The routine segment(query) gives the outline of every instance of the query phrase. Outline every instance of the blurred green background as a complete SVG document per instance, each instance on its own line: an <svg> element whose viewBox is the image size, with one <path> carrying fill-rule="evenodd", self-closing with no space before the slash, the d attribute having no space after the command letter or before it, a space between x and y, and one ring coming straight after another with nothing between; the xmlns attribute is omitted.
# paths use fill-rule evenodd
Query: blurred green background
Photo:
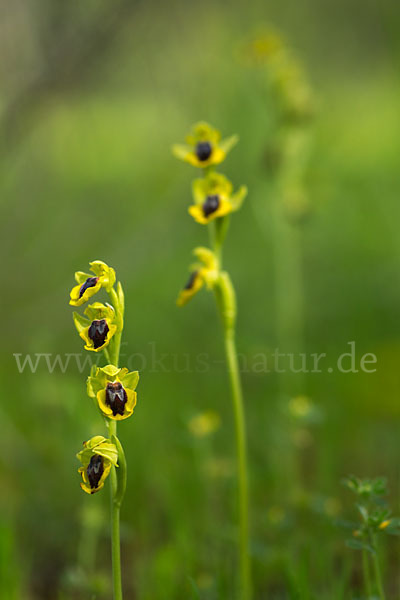
<svg viewBox="0 0 400 600"><path fill-rule="evenodd" d="M2 297L1 401L0 598L6 600L110 599L109 574L108 492L87 498L80 490L75 454L84 440L104 429L86 394L84 373L72 361L64 374L58 366L50 373L43 359L35 372L19 373L13 353L79 353L83 346L74 328L68 300L75 270L87 270L89 261L100 259L115 267L125 290L127 307L123 352L141 373L135 417L119 426L129 465L128 489L122 512L124 586L127 600L233 599L235 572L235 476L232 415L220 331L212 296L204 291L182 310L175 307L176 294L186 280L193 246L207 244L207 232L187 215L194 169L172 158L171 143L182 141L193 122L204 118L226 134L239 133L240 141L221 168L236 184L248 184L249 196L240 212L233 216L225 250L225 264L238 290L238 350L249 360L280 346L277 318L283 299L292 297L293 280L282 278L285 242L270 210L274 200L273 170L265 167L265 155L276 137L278 112L263 66L250 65L242 56L242 48L264 25L278 28L303 64L316 96L317 113L310 127L313 143L303 181L311 209L298 240L303 305L301 349L308 353L326 353L329 365L355 341L357 360L367 352L378 356L375 373L313 373L291 377L248 369L242 374L247 412L251 482L251 513L255 598L353 598L360 586L359 556L344 545L345 535L334 522L351 514L351 500L339 481L348 474L388 477L392 508L398 511L400 487L398 462L400 329L399 195L400 117L399 109L400 7L395 1L231 2L63 2L22 0L2 7L0 46L1 107L0 132ZM399 596L397 537L384 546L384 577L390 599ZM220 414L221 426L211 436L198 437L187 427L192 417L210 409ZM205 374L196 369L197 355L208 352L210 368ZM164 368L153 361L165 354Z"/></svg>

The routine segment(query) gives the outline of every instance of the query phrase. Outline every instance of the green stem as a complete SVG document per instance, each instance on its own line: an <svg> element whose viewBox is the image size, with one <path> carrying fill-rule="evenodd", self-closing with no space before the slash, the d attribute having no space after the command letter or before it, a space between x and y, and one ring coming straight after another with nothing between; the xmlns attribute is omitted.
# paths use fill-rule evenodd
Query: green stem
<svg viewBox="0 0 400 600"><path fill-rule="evenodd" d="M374 550L373 559L374 570L375 574L376 586L378 594L380 600L385 600L385 595L382 581L381 570L379 562L378 552L376 543L376 539L374 535L375 534L371 534L371 538L372 544Z"/></svg>
<svg viewBox="0 0 400 600"><path fill-rule="evenodd" d="M249 549L248 497L248 486L245 420L242 393L239 373L234 331L225 329L225 349L231 386L235 423L238 466L239 504L240 537L239 542L241 581L242 600L249 600L251 596L251 591Z"/></svg>
<svg viewBox="0 0 400 600"><path fill-rule="evenodd" d="M239 528L240 591L240 599L245 600L251 600L251 575L249 549L248 487L246 430L242 391L236 347L235 338L236 305L235 294L229 275L225 272L221 272L219 281L215 290L217 303L223 321L225 350L231 389L235 422L236 444L238 471Z"/></svg>
<svg viewBox="0 0 400 600"><path fill-rule="evenodd" d="M368 599L372 597L372 591L371 580L369 560L367 550L363 549L362 554L363 568L364 582L365 590L367 598Z"/></svg>
<svg viewBox="0 0 400 600"><path fill-rule="evenodd" d="M222 254L223 244L229 225L229 216L224 216L226 217L219 218L209 224L209 233L210 243L213 248L214 253L216 257L221 269L222 267Z"/></svg>

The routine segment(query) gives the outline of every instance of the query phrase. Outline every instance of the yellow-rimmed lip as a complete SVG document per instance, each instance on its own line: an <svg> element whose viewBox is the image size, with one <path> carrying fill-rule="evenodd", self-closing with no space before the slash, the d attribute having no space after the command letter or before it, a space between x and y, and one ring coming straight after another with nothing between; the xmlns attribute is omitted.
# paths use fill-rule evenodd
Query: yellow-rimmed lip
<svg viewBox="0 0 400 600"><path fill-rule="evenodd" d="M89 277L81 284L76 285L71 291L70 296L70 305L75 306L80 306L86 302L101 289L101 282L99 277L93 277Z"/></svg>
<svg viewBox="0 0 400 600"><path fill-rule="evenodd" d="M196 145L195 146L195 153L197 157L200 162L204 162L208 160L211 156L213 151L213 145L207 140L205 141L198 141Z"/></svg>
<svg viewBox="0 0 400 600"><path fill-rule="evenodd" d="M129 372L127 368L118 368L110 364L100 368L93 364L87 383L87 390L89 396L95 399L97 398L97 393L100 391L106 390L108 385L119 384L126 390L130 390L135 391L139 380L139 374L137 371Z"/></svg>
<svg viewBox="0 0 400 600"><path fill-rule="evenodd" d="M188 145L178 144L173 145L173 152L176 157L190 164L195 167L202 168L206 168L212 165L216 165L222 162L226 157L226 152L217 144L210 142L201 140L193 144ZM210 151L204 152L199 151L199 145L206 144L209 146Z"/></svg>
<svg viewBox="0 0 400 600"><path fill-rule="evenodd" d="M193 150L188 152L184 158L187 162L193 166L201 168L205 168L212 165L216 165L221 163L226 157L226 153L220 148L216 145L210 144L211 151L207 159L203 159L199 158L198 149L199 144L208 143L206 142L198 142L198 143Z"/></svg>
<svg viewBox="0 0 400 600"><path fill-rule="evenodd" d="M105 481L110 472L111 466L111 462L102 456L103 471L96 485L93 487L89 479L88 470L90 462L86 465L81 466L78 470L82 477L82 481L80 485L83 490L90 495L95 493L101 490L104 486ZM95 454L94 453L93 457L100 456Z"/></svg>
<svg viewBox="0 0 400 600"><path fill-rule="evenodd" d="M111 324L107 319L101 319L92 321L91 325L82 330L79 334L81 338L85 341L85 349L91 351L98 352L102 351L106 347L107 347L111 339L117 331L117 327L115 324ZM96 344L89 334L89 331L95 322L96 321L105 321L107 325L108 329L103 343L95 347Z"/></svg>
<svg viewBox="0 0 400 600"><path fill-rule="evenodd" d="M133 390L128 388L122 387L125 393L127 398L124 407L123 414L121 414L112 408L107 400L107 389L103 389L98 392L96 396L99 408L104 415L114 420L124 420L132 415L137 402L137 393Z"/></svg>
<svg viewBox="0 0 400 600"><path fill-rule="evenodd" d="M204 202L200 204L191 205L188 209L189 214L200 224L206 224L215 219L229 214L233 209L229 200L225 196L214 194L204 198Z"/></svg>
<svg viewBox="0 0 400 600"><path fill-rule="evenodd" d="M177 303L178 306L182 306L188 302L204 285L204 280L202 276L202 269L194 270L190 275L189 279L182 290L180 292L178 296Z"/></svg>

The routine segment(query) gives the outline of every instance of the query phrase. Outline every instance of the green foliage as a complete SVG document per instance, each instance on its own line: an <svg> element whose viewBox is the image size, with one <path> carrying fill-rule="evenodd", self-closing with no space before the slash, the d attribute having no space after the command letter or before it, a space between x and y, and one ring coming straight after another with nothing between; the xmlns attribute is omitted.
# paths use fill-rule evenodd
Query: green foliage
<svg viewBox="0 0 400 600"><path fill-rule="evenodd" d="M354 537L346 541L347 546L354 549L365 550L374 554L376 550L374 542L375 535L381 533L390 533L393 535L400 535L399 523L400 519L391 517L391 513L384 498L387 494L386 478L381 477L374 479L360 479L352 475L343 480L344 485L350 490L356 494L357 498L355 505L361 519L358 523L352 523Z"/></svg>
<svg viewBox="0 0 400 600"><path fill-rule="evenodd" d="M376 501L379 497L387 495L386 478L377 478L373 480L367 479L360 479L354 476L350 476L342 482L346 485L346 486L364 500Z"/></svg>
<svg viewBox="0 0 400 600"><path fill-rule="evenodd" d="M353 537L345 541L349 548L362 551L364 580L365 589L368 599L372 593L372 589L370 569L370 557L374 570L375 584L377 593L380 599L384 600L385 594L381 571L380 558L378 554L379 548L377 538L380 533L384 532L388 533L388 528L392 528L392 534L399 535L400 531L398 527L399 518L392 519L390 511L384 498L388 493L386 485L386 479L382 477L374 479L360 479L352 475L343 481L344 485L355 494L357 498L355 503L360 519L353 531Z"/></svg>

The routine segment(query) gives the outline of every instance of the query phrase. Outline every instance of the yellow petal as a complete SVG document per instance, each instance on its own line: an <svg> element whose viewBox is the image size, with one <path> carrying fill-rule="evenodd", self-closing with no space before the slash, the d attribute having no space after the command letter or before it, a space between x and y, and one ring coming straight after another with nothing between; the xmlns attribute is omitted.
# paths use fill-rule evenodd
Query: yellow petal
<svg viewBox="0 0 400 600"><path fill-rule="evenodd" d="M181 160L187 161L187 156L192 152L192 150L190 146L188 146L180 144L176 144L172 146L172 152L175 157Z"/></svg>
<svg viewBox="0 0 400 600"><path fill-rule="evenodd" d="M231 196L230 201L232 206L232 210L236 211L239 210L246 196L248 191L246 186L241 186L237 192Z"/></svg>
<svg viewBox="0 0 400 600"><path fill-rule="evenodd" d="M221 149L225 154L226 155L237 143L239 139L238 135L233 135L221 141L219 145Z"/></svg>

